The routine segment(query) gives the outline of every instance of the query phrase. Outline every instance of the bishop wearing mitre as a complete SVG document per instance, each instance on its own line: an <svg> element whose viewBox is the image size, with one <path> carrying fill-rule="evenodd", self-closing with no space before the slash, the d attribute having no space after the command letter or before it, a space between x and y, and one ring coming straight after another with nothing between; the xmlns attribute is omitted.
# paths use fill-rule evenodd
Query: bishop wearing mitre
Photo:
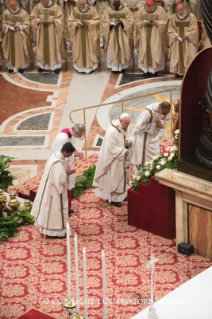
<svg viewBox="0 0 212 319"><path fill-rule="evenodd" d="M39 67L38 72L53 71L57 74L59 74L62 63L62 59L65 54L65 50L63 37L64 23L64 18L63 14L61 10L57 4L53 4L51 0L43 0L35 6L30 16L31 23L32 29L36 42L36 65Z"/></svg>
<svg viewBox="0 0 212 319"><path fill-rule="evenodd" d="M100 54L99 44L98 39L98 35L100 20L99 15L97 11L94 7L89 5L86 0L78 0L77 4L73 10L68 20L69 31L71 36L72 49L73 55L73 65L74 69L80 73L91 73L96 70L98 65L97 58Z"/></svg>
<svg viewBox="0 0 212 319"><path fill-rule="evenodd" d="M130 153L130 149L127 149L128 145L132 143L133 139L131 135L132 131L130 124L131 122L131 118L129 114L123 113L120 118L112 122L112 124L107 131L104 138L99 155L93 183L93 186L96 188L95 193L96 196L106 200L116 207L121 207L122 203L125 199L125 193L127 189L127 185L129 182L130 175L129 174L129 166L127 170L126 160Z"/></svg>
<svg viewBox="0 0 212 319"><path fill-rule="evenodd" d="M147 0L145 6L139 9L136 14L136 21L135 21L137 29L136 36L137 40L136 45L138 52L138 67L145 73L149 73L154 74L161 71L165 68L165 56L168 52L167 42L168 18L163 8L155 4L154 0Z"/></svg>
<svg viewBox="0 0 212 319"><path fill-rule="evenodd" d="M25 68L27 68L32 57L31 37L30 30L30 22L28 13L24 10L19 8L18 2L14 0L9 0L9 8L4 11L2 15L2 35L3 39L2 48L6 61L6 65L9 73L18 71L23 74Z"/></svg>
<svg viewBox="0 0 212 319"><path fill-rule="evenodd" d="M170 72L175 73L175 77L179 77L183 76L186 70L197 53L199 45L199 33L198 28L197 21L194 15L188 11L183 3L177 3L177 12L171 16L169 25L168 30L169 37L170 55L171 59L170 60Z"/></svg>
<svg viewBox="0 0 212 319"><path fill-rule="evenodd" d="M117 72L124 71L129 68L131 61L131 57L130 44L131 34L133 26L133 15L130 9L122 4L120 0L113 0L108 6L103 16L102 22L103 30L105 38L105 44L104 49L107 54L107 68L113 71Z"/></svg>

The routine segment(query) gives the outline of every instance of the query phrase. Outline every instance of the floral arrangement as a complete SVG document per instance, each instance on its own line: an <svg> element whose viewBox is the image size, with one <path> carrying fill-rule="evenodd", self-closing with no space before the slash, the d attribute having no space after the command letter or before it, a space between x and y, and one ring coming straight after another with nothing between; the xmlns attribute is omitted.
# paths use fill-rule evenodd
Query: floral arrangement
<svg viewBox="0 0 212 319"><path fill-rule="evenodd" d="M75 186L73 190L73 198L77 198L79 195L83 193L85 189L91 188L92 186L93 181L96 168L96 165L90 165L87 170L84 170L82 174L77 176L75 182Z"/></svg>
<svg viewBox="0 0 212 319"><path fill-rule="evenodd" d="M32 206L31 204L29 207L23 208L21 207L17 209L17 211L10 216L8 217L0 217L0 241L3 241L9 237L15 237L19 235L18 227L19 227L26 224L34 222L35 219L30 214Z"/></svg>
<svg viewBox="0 0 212 319"><path fill-rule="evenodd" d="M12 162L13 158L8 156L0 155L0 188L6 190L7 190L8 187L13 185L13 181L15 178L15 177L11 175L10 171L8 170L9 166L9 163Z"/></svg>
<svg viewBox="0 0 212 319"><path fill-rule="evenodd" d="M133 176L133 181L131 181L131 190L139 190L139 183L144 181L147 185L151 183L151 178L152 176L166 168L171 169L176 169L179 150L178 151L179 143L179 135L180 131L176 129L175 133L173 146L168 148L164 154L162 155L154 156L152 160L143 164L137 166L138 170L138 174Z"/></svg>

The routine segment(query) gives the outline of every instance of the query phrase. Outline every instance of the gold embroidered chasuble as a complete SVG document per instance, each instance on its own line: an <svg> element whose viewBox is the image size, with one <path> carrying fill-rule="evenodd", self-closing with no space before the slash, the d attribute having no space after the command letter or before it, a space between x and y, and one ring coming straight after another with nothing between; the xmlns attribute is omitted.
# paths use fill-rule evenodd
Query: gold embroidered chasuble
<svg viewBox="0 0 212 319"><path fill-rule="evenodd" d="M86 11L83 13L77 5L73 10L68 20L68 25L71 38L73 57L73 62L80 68L88 68L93 67L94 64L97 63L97 59L100 55L100 52L98 38L98 33L100 20L99 15L97 11L94 7L90 7L88 6ZM77 22L81 22L88 19L89 23L88 25L84 25L77 29Z"/></svg>
<svg viewBox="0 0 212 319"><path fill-rule="evenodd" d="M109 48L109 58L112 64L117 65L122 65L129 61L130 57L130 42L131 34L133 26L133 15L131 11L126 7L122 5L120 9L117 11L110 5L105 12L102 19L102 23L105 40L104 50L106 53ZM110 31L110 23L118 23L113 27ZM121 24L116 22L123 22L124 30L121 25Z"/></svg>
<svg viewBox="0 0 212 319"><path fill-rule="evenodd" d="M161 57L163 54L167 54L167 39L168 21L168 17L164 10L161 6L155 6L155 11L152 13L147 13L145 7L140 8L137 12L135 22L137 30L136 33L136 47L139 53L140 60L146 70L149 67L156 69L161 63ZM150 20L154 20L157 22L157 26L153 26L148 23L145 27L141 27L142 23Z"/></svg>
<svg viewBox="0 0 212 319"><path fill-rule="evenodd" d="M25 10L21 9L16 13L12 13L8 8L2 13L2 35L3 39L2 48L6 60L8 65L16 68L17 69L23 66L32 59L32 53L30 27L30 22L28 13ZM11 27L22 26L24 31L13 31L9 29L7 33L5 33L6 28L10 25Z"/></svg>
<svg viewBox="0 0 212 319"><path fill-rule="evenodd" d="M68 26L68 19L72 11L75 6L75 2L72 2L68 1L65 6L64 15L65 19L66 35L66 39L70 41L71 41L71 38Z"/></svg>
<svg viewBox="0 0 212 319"><path fill-rule="evenodd" d="M186 15L184 19L179 19L176 13L171 16L168 30L169 38L169 42L171 58L170 67L172 71L182 75L185 73L185 69L188 67L195 55L195 46L197 52L199 44L199 33L196 19L194 15L190 13ZM189 37L182 42L175 39L178 34L182 38L185 34Z"/></svg>
<svg viewBox="0 0 212 319"><path fill-rule="evenodd" d="M64 21L64 17L62 12L58 5L54 4L47 7L43 7L42 3L38 3L34 8L30 16L32 30L36 40L36 58L38 62L42 65L47 65L52 68L56 65L62 61L61 56L64 57L65 53L64 41L63 39ZM46 21L54 20L54 24L40 24L37 26L37 19L42 19Z"/></svg>

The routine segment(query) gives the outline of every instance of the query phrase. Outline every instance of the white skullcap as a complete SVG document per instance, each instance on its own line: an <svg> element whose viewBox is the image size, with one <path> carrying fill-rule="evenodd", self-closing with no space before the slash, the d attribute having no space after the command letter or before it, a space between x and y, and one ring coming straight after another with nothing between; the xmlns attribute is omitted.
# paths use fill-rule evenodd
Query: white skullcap
<svg viewBox="0 0 212 319"><path fill-rule="evenodd" d="M127 117L129 117L131 116L127 113L122 113L120 117L120 119Z"/></svg>

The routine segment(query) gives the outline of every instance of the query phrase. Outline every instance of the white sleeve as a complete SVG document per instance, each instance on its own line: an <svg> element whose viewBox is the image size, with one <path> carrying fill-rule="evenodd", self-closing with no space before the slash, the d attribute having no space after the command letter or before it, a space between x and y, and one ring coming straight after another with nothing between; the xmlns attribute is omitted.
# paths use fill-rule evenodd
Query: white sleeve
<svg viewBox="0 0 212 319"><path fill-rule="evenodd" d="M134 132L139 135L143 134L145 131L149 123L151 117L151 113L150 115L149 111L143 110L140 114L137 120L137 123L134 128Z"/></svg>
<svg viewBox="0 0 212 319"><path fill-rule="evenodd" d="M126 149L122 150L124 151L116 158L120 161L123 161L125 156Z"/></svg>
<svg viewBox="0 0 212 319"><path fill-rule="evenodd" d="M146 125L146 129L145 127L144 132L148 133L149 134L154 134L155 132L156 127L156 123L149 123Z"/></svg>

